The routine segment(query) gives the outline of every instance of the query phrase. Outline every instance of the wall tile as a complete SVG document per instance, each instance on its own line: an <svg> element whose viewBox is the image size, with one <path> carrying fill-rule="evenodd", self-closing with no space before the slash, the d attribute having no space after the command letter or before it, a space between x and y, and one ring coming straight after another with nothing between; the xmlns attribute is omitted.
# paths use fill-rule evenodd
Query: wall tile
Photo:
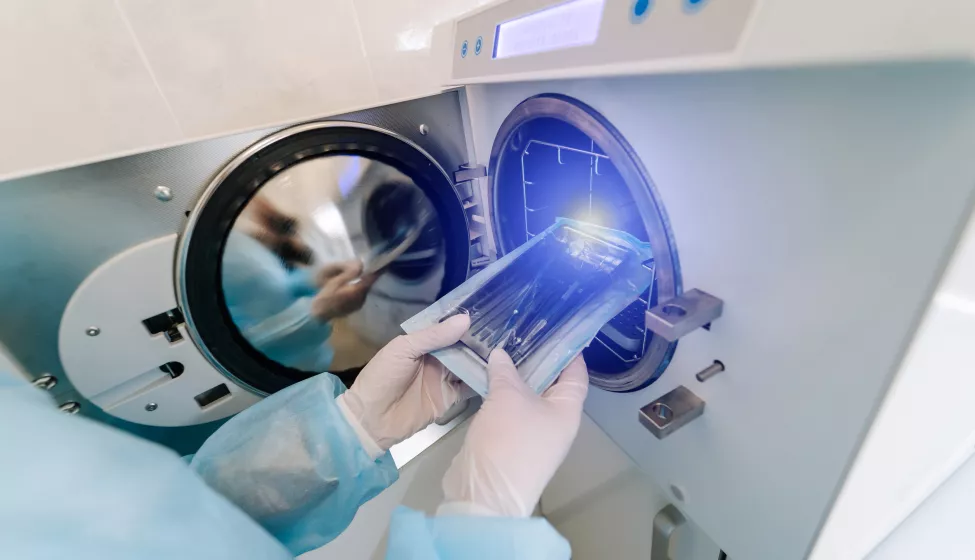
<svg viewBox="0 0 975 560"><path fill-rule="evenodd" d="M431 51L432 33L435 26L492 1L485 0L353 0L362 32L363 40L375 78L380 97L386 100L399 99L434 93L440 91L442 85Z"/></svg>
<svg viewBox="0 0 975 560"><path fill-rule="evenodd" d="M208 135L337 113L377 102L376 89L364 53L350 0L118 0L123 12L130 22L162 90L186 133L192 136Z"/></svg>
<svg viewBox="0 0 975 560"><path fill-rule="evenodd" d="M141 59L131 35L111 0L89 0L82 2L60 2L53 0L6 0L0 8L0 65L4 77L0 91L0 178L82 161L110 156L118 152L151 147L180 140L181 133Z"/></svg>

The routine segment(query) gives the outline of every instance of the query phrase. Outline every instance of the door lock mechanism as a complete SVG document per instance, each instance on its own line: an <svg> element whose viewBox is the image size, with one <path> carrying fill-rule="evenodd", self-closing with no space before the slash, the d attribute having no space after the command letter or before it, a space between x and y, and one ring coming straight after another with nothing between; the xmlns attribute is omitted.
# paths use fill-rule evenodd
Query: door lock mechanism
<svg viewBox="0 0 975 560"><path fill-rule="evenodd" d="M693 289L662 303L647 311L645 320L646 328L670 342L674 342L679 338L699 328L708 326L723 314L723 301L718 298L699 289Z"/></svg>
<svg viewBox="0 0 975 560"><path fill-rule="evenodd" d="M642 425L648 429L657 439L663 439L675 431L703 414L706 403L683 385L678 387L645 406L639 410L639 419Z"/></svg>

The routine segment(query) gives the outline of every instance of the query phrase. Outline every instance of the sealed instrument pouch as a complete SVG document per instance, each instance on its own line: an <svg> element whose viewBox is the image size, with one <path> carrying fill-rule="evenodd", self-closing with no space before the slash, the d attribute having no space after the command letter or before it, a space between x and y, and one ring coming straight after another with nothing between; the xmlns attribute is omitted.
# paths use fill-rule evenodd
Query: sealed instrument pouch
<svg viewBox="0 0 975 560"><path fill-rule="evenodd" d="M433 353L447 368L482 396L487 394L487 360L492 349L502 348L511 356L521 376L532 389L540 393L553 383L563 368L587 346L604 325L640 296L651 285L654 275L652 254L648 245L626 233L564 218L560 218L549 228L480 272L402 325L407 333L425 328L453 315L463 313L471 317L471 327L458 344Z"/></svg>

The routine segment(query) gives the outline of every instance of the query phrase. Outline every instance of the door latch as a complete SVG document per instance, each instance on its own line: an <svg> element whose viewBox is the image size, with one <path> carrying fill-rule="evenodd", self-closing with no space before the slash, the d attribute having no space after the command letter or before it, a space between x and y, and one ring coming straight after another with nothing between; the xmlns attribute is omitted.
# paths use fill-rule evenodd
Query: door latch
<svg viewBox="0 0 975 560"><path fill-rule="evenodd" d="M487 169L485 165L465 163L460 166L454 173L454 182L457 184L487 176Z"/></svg>
<svg viewBox="0 0 975 560"><path fill-rule="evenodd" d="M662 303L647 311L645 319L646 328L670 342L674 342L679 338L699 328L708 327L711 323L722 315L724 301L699 289L693 289Z"/></svg>
<svg viewBox="0 0 975 560"><path fill-rule="evenodd" d="M683 385L678 387L645 406L639 410L639 419L642 425L648 429L657 439L663 439L675 431L703 414L706 403Z"/></svg>

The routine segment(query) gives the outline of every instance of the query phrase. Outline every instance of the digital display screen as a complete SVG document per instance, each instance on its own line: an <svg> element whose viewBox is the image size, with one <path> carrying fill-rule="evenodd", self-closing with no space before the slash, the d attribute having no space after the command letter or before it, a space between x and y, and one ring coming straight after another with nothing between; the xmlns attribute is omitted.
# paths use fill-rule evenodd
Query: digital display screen
<svg viewBox="0 0 975 560"><path fill-rule="evenodd" d="M508 58L593 44L597 39L605 0L572 0L499 24L496 29L493 58L498 59Z"/></svg>

